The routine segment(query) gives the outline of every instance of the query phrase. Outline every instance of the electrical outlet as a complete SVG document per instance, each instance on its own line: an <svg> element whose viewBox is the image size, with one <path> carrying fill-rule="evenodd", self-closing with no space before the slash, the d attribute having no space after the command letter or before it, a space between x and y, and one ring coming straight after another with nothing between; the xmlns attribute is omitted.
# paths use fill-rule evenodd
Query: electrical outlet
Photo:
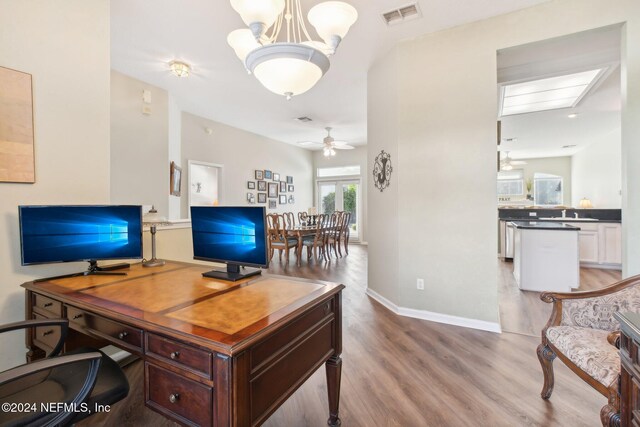
<svg viewBox="0 0 640 427"><path fill-rule="evenodd" d="M535 217L537 216L537 212L529 212L529 216L531 217Z"/></svg>
<svg viewBox="0 0 640 427"><path fill-rule="evenodd" d="M420 290L424 290L424 279L420 278L417 278L417 289Z"/></svg>

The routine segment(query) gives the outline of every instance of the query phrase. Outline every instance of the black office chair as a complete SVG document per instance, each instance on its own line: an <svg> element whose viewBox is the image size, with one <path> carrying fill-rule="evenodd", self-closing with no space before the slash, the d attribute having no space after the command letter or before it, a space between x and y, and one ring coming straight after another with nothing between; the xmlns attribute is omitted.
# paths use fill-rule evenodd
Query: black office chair
<svg viewBox="0 0 640 427"><path fill-rule="evenodd" d="M55 348L45 359L16 367L0 373L0 403L10 406L0 411L0 426L64 426L80 421L96 412L97 405L111 405L126 397L129 391L129 384L118 364L101 351L88 348L78 349L61 356L57 356L63 346L68 330L68 319L55 319L41 320L37 319L0 326L0 333L15 330L46 326L59 327L61 331L60 338Z"/></svg>

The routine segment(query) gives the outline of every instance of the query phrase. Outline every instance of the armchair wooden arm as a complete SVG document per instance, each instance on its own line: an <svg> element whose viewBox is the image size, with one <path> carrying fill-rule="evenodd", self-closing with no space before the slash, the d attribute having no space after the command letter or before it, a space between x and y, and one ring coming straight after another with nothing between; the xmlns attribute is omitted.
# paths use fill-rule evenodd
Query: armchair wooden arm
<svg viewBox="0 0 640 427"><path fill-rule="evenodd" d="M615 331L610 333L607 337L607 341L612 345L619 349L620 349L620 336L621 332L619 331Z"/></svg>

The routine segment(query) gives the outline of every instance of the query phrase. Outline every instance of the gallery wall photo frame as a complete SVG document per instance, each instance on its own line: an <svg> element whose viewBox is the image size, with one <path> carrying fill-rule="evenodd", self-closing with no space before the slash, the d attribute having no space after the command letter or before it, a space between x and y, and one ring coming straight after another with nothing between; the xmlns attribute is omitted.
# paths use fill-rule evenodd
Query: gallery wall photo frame
<svg viewBox="0 0 640 427"><path fill-rule="evenodd" d="M263 178L266 179L272 179L272 172L269 170L264 170Z"/></svg>
<svg viewBox="0 0 640 427"><path fill-rule="evenodd" d="M262 170L255 170L255 176L254 174L255 180L263 180L264 178L264 171Z"/></svg>
<svg viewBox="0 0 640 427"><path fill-rule="evenodd" d="M170 165L170 195L180 197L181 195L182 168L172 161Z"/></svg>
<svg viewBox="0 0 640 427"><path fill-rule="evenodd" d="M257 199L258 203L266 203L267 201L267 194L265 193L257 193Z"/></svg>
<svg viewBox="0 0 640 427"><path fill-rule="evenodd" d="M293 184L293 177L291 176L286 176L286 180L287 184Z"/></svg>
<svg viewBox="0 0 640 427"><path fill-rule="evenodd" d="M285 195L280 195L279 198L279 203L282 205L287 204L287 196Z"/></svg>
<svg viewBox="0 0 640 427"><path fill-rule="evenodd" d="M260 191L267 191L267 185L266 181L257 181L257 190Z"/></svg>
<svg viewBox="0 0 640 427"><path fill-rule="evenodd" d="M287 191L290 192L294 192L294 185L291 184L287 186Z"/></svg>
<svg viewBox="0 0 640 427"><path fill-rule="evenodd" d="M247 184L247 189L256 189L256 182L254 181L248 181Z"/></svg>
<svg viewBox="0 0 640 427"><path fill-rule="evenodd" d="M280 181L279 189L280 193L288 192L287 191L287 185L285 181Z"/></svg>
<svg viewBox="0 0 640 427"><path fill-rule="evenodd" d="M269 184L268 182L268 197L271 198L277 198L278 196L278 183L274 182L270 182Z"/></svg>
<svg viewBox="0 0 640 427"><path fill-rule="evenodd" d="M280 174L274 172L273 175L273 181L278 182L280 181Z"/></svg>
<svg viewBox="0 0 640 427"><path fill-rule="evenodd" d="M269 209L275 209L277 208L277 204L276 202L278 201L274 200L269 200Z"/></svg>
<svg viewBox="0 0 640 427"><path fill-rule="evenodd" d="M0 182L23 183L35 183L34 117L33 110L33 97L32 74L0 66L0 150L3 154L0 158Z"/></svg>

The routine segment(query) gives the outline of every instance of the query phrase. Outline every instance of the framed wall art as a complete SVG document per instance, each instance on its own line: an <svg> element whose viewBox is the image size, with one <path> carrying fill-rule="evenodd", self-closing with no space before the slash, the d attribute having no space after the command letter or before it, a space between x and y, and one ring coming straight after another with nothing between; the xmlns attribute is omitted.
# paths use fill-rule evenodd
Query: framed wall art
<svg viewBox="0 0 640 427"><path fill-rule="evenodd" d="M257 190L260 191L267 191L267 185L266 181L258 181L257 184Z"/></svg>
<svg viewBox="0 0 640 427"><path fill-rule="evenodd" d="M278 196L278 183L274 182L270 182L269 184L268 182L268 197L271 198L277 198Z"/></svg>
<svg viewBox="0 0 640 427"><path fill-rule="evenodd" d="M247 188L250 189L256 189L256 182L254 181L248 181L247 184Z"/></svg>
<svg viewBox="0 0 640 427"><path fill-rule="evenodd" d="M260 180L264 179L264 174L263 170L255 170L255 178L256 180Z"/></svg>
<svg viewBox="0 0 640 427"><path fill-rule="evenodd" d="M30 74L6 68L0 66L0 154L0 182L25 183L35 183L34 127L33 116L33 103L32 78Z"/></svg>
<svg viewBox="0 0 640 427"><path fill-rule="evenodd" d="M267 194L265 193L257 193L257 199L258 203L266 203L267 199Z"/></svg>

